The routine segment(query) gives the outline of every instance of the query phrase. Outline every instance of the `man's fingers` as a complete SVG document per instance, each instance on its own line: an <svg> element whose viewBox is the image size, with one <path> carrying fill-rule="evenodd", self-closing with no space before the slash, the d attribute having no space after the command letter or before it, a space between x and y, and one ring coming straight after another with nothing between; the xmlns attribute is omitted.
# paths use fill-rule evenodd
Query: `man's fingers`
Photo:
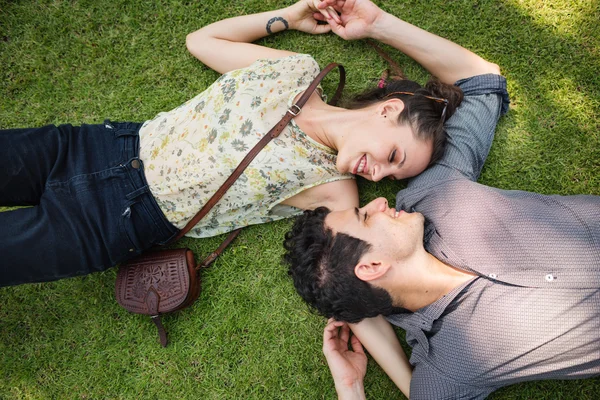
<svg viewBox="0 0 600 400"><path fill-rule="evenodd" d="M324 340L333 338L338 336L338 328L344 325L344 323L342 322L337 321L333 319L330 319L324 329Z"/></svg>
<svg viewBox="0 0 600 400"><path fill-rule="evenodd" d="M331 350L334 345L333 340L337 334L337 332L334 332L338 329L332 324L328 324L327 326L326 324L323 334L323 353L327 354L328 351Z"/></svg>
<svg viewBox="0 0 600 400"><path fill-rule="evenodd" d="M340 338L343 343L347 346L349 342L350 334L350 329L348 325L349 324L344 323L340 330Z"/></svg>
<svg viewBox="0 0 600 400"><path fill-rule="evenodd" d="M332 317L328 322L324 329L323 338L323 351L326 355L330 351L335 350L337 346L338 333L339 327L344 325L344 322L335 321Z"/></svg>
<svg viewBox="0 0 600 400"><path fill-rule="evenodd" d="M357 336L353 335L351 339L351 344L352 350L356 353L364 354L364 349L360 341Z"/></svg>
<svg viewBox="0 0 600 400"><path fill-rule="evenodd" d="M327 325L334 324L339 327L340 326L341 326L346 323L343 323L345 322L334 320L336 319L332 317L328 319L327 324Z"/></svg>

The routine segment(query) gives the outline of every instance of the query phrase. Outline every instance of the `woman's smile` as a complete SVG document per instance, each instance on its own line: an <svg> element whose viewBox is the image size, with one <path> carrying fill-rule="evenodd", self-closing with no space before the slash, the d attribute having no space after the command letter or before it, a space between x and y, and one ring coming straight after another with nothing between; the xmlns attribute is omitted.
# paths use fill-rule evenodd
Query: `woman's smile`
<svg viewBox="0 0 600 400"><path fill-rule="evenodd" d="M362 172L368 173L367 164L367 158L366 154L359 159L354 168L352 173L355 174L353 175L364 173Z"/></svg>

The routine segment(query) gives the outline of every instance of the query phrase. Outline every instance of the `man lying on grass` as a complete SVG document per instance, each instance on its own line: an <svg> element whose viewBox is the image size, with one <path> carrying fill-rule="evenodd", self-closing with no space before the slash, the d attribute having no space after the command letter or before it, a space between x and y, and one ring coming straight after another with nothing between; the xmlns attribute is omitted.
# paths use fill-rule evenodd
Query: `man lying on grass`
<svg viewBox="0 0 600 400"><path fill-rule="evenodd" d="M370 352L386 371L404 376L397 384L412 399L481 399L503 386L527 380L585 378L600 375L600 196L545 196L529 192L500 190L478 184L466 178L455 177L434 183L419 192L410 189L398 193L397 209L389 208L385 199L379 198L359 209L331 212L323 207L300 216L286 239L286 256L297 292L325 317L333 317L325 329L323 348L341 398L361 398L362 380L366 371L366 357L358 340L353 338L352 351L348 351L348 325L339 321L358 323L352 327ZM393 332L382 316L392 323L406 330L407 343L412 347L412 380L408 363L388 364L402 351ZM404 212L413 208L421 212Z"/></svg>
<svg viewBox="0 0 600 400"><path fill-rule="evenodd" d="M475 101L467 95L462 106L447 124L451 144L442 159L397 194L396 208L389 208L386 200L380 197L361 208L330 212L325 206L302 214L286 237L286 260L298 292L305 301L331 320L325 329L323 348L341 398L361 398L366 361L360 341L400 388L413 399L482 399L500 387L527 380L585 378L600 375L600 196L551 196L522 191L501 190L476 183L493 135L470 141L453 140L456 124L480 123L500 99L496 96L483 96ZM383 317L405 330L408 344L412 347L411 370L394 333ZM353 351L348 350L349 331L346 322L351 323L356 336L352 342Z"/></svg>
<svg viewBox="0 0 600 400"><path fill-rule="evenodd" d="M444 156L397 194L395 210L381 197L363 207L334 212L324 207L303 213L286 236L286 260L297 291L305 301L330 320L325 329L323 347L340 399L364 398L362 383L367 367L361 342L397 385L410 399L483 399L500 387L529 380L585 378L600 375L600 196L555 196L497 189L476 183L490 148L498 118L508 105L504 80L498 75L486 74L461 83L466 97L457 111L447 122L448 144ZM412 352L409 364L388 321L404 329ZM436 54L426 48L441 41L423 33L422 54ZM387 30L389 38L402 38L403 25L399 21ZM353 329L352 351L348 350L349 326ZM486 92L470 89L485 86ZM418 60L426 67L428 58Z"/></svg>

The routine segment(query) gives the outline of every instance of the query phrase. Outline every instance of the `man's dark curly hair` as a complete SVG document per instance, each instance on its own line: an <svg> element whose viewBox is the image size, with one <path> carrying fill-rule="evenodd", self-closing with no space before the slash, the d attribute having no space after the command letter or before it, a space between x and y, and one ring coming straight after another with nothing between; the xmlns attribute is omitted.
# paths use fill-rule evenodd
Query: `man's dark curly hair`
<svg viewBox="0 0 600 400"><path fill-rule="evenodd" d="M386 290L372 286L356 277L354 270L360 259L372 246L367 242L343 233L334 234L325 224L325 218L331 211L325 207L319 207L313 211L309 210L297 217L292 228L285 236L284 247L286 251L283 260L289 267L289 274L293 279L296 290L307 303L327 318L333 317L337 320L352 323L356 323L365 318L392 314L394 310L391 297Z"/></svg>

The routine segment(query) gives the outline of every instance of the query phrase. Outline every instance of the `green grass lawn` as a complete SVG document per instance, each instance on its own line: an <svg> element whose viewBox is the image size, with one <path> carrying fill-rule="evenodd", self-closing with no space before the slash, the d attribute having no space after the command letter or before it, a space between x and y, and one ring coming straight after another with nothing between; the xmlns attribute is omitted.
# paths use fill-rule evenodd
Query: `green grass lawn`
<svg viewBox="0 0 600 400"><path fill-rule="evenodd" d="M0 399L93 399L116 398L170 399L306 399L335 398L335 390L320 348L324 319L310 312L298 297L280 262L283 236L290 224L289 220L248 228L203 277L204 290L195 306L163 319L172 342L165 350L158 345L155 328L148 318L127 313L116 304L113 293L116 270L57 282L0 289ZM105 0L0 0L0 128L35 126L51 123L101 123L104 119L144 121L195 96L219 76L189 55L185 47L186 34L217 19L274 8L285 2L269 0L161 1ZM454 41L499 64L507 78L512 102L512 110L499 124L494 144L480 181L497 187L563 194L600 194L600 6L597 0L506 0L406 1L380 1L382 7L408 21ZM355 92L375 83L386 64L364 42L346 42L332 35L313 37L293 31L262 40L261 44L313 54L322 67L333 61L345 64L348 74L347 91ZM492 399L597 399L600 395L600 378L582 381L552 381L520 384L497 391ZM399 399L404 397L371 360L365 384L370 399ZM360 180L362 202L379 194L393 200L399 183L371 184ZM409 76L425 82L427 73L406 57L390 50ZM212 250L222 238L182 241L200 256ZM333 79L329 77L324 88L332 91Z"/></svg>

